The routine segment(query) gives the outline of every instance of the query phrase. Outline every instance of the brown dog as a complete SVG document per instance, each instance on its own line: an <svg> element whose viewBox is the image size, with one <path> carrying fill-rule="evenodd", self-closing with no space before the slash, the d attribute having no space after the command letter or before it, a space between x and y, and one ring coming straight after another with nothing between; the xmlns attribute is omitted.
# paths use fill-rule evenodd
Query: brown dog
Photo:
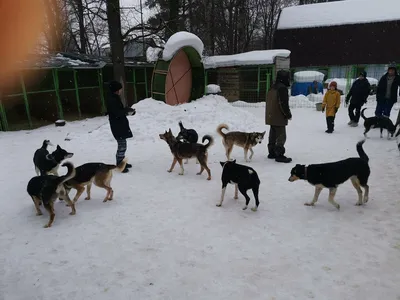
<svg viewBox="0 0 400 300"><path fill-rule="evenodd" d="M87 163L80 166L75 169L76 175L71 179L63 183L68 194L73 187L77 192L72 202L76 203L79 198L84 191L86 185L87 198L86 196L85 200L90 200L91 198L90 194L92 183L101 188L104 188L107 192L106 196L103 201L104 202L112 200L113 196L113 190L111 186L111 181L113 173L112 171L116 169L121 173L124 169L128 159L124 159L118 166L114 165L101 163L97 162L91 163Z"/></svg>
<svg viewBox="0 0 400 300"><path fill-rule="evenodd" d="M184 175L184 170L182 160L191 158L196 157L199 162L201 166L201 171L196 175L201 175L204 170L206 170L208 174L207 180L211 180L211 174L210 170L207 165L207 159L208 155L207 150L214 142L214 139L209 135L203 136L202 140L203 144L206 139L209 142L205 145L197 143L186 143L178 141L177 140L172 133L170 128L168 132L167 130L164 134L159 134L159 138L167 142L174 157L170 168L167 172L172 172L177 162L179 163L181 170L180 175Z"/></svg>
<svg viewBox="0 0 400 300"><path fill-rule="evenodd" d="M246 162L249 162L252 158L254 153L252 148L258 144L261 144L264 138L265 132L255 132L249 133L237 131L232 131L227 133L223 133L221 129L225 129L230 130L226 124L220 124L217 128L217 132L222 138L222 142L225 148L227 160L230 160L230 155L232 151L234 145L244 148L244 157ZM249 149L251 153L248 160L247 156Z"/></svg>

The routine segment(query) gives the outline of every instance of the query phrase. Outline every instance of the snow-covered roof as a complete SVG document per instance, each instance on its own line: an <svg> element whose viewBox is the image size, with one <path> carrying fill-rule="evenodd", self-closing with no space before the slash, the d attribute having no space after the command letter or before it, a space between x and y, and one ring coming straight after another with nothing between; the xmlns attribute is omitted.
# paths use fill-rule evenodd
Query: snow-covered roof
<svg viewBox="0 0 400 300"><path fill-rule="evenodd" d="M181 31L172 35L165 44L164 49L162 55L162 59L166 61L171 60L176 53L182 48L188 46L192 47L198 52L200 57L202 57L203 49L204 49L204 45L200 38L193 34L185 31Z"/></svg>
<svg viewBox="0 0 400 300"><path fill-rule="evenodd" d="M323 82L324 76L326 76L322 73L317 71L301 71L294 73L294 81L297 82L313 82L314 80L318 82Z"/></svg>
<svg viewBox="0 0 400 300"><path fill-rule="evenodd" d="M275 50L266 50L252 51L238 54L230 55L223 55L204 57L203 60L204 68L209 69L223 67L243 66L248 65L264 65L273 64L276 57L281 57L288 58L291 52L289 50L281 49L277 49Z"/></svg>
<svg viewBox="0 0 400 300"><path fill-rule="evenodd" d="M289 29L302 28L319 27L341 25L349 24L370 23L400 20L400 0L348 0L325 3L304 5L288 7L283 9L280 16L277 29Z"/></svg>

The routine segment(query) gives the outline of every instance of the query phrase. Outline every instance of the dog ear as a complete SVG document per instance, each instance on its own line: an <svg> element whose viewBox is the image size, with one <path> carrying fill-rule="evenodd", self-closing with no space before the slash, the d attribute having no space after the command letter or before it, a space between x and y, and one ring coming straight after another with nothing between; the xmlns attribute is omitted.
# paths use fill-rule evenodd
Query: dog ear
<svg viewBox="0 0 400 300"><path fill-rule="evenodd" d="M57 147L58 150L61 149L61 148L58 144Z"/></svg>
<svg viewBox="0 0 400 300"><path fill-rule="evenodd" d="M266 132L265 130L263 133L262 131L262 133L263 138Z"/></svg>
<svg viewBox="0 0 400 300"><path fill-rule="evenodd" d="M226 162L220 162L221 166L223 167L225 163Z"/></svg>
<svg viewBox="0 0 400 300"><path fill-rule="evenodd" d="M170 127L168 133L172 134L171 128Z"/></svg>
<svg viewBox="0 0 400 300"><path fill-rule="evenodd" d="M231 161L233 162L231 163L236 163L236 159L235 159Z"/></svg>

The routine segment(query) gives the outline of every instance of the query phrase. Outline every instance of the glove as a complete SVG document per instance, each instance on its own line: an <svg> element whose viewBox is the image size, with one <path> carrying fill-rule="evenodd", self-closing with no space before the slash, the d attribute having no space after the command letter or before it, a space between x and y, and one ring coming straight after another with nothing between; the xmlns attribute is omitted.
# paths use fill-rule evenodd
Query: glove
<svg viewBox="0 0 400 300"><path fill-rule="evenodd" d="M325 112L325 108L322 108L322 113L324 113Z"/></svg>
<svg viewBox="0 0 400 300"><path fill-rule="evenodd" d="M338 112L338 108L335 108L335 113L337 113Z"/></svg>

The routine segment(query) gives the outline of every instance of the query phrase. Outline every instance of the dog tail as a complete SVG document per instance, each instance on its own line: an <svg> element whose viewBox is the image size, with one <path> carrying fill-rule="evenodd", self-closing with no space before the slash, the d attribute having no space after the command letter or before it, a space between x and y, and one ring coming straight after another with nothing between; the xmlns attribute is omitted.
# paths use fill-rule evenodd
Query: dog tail
<svg viewBox="0 0 400 300"><path fill-rule="evenodd" d="M209 135L205 135L204 137L203 135L202 142L203 144L205 140L208 140L208 143L203 146L206 148L206 149L214 144L214 139L213 137Z"/></svg>
<svg viewBox="0 0 400 300"><path fill-rule="evenodd" d="M357 143L357 144L356 148L360 158L363 160L367 162L369 161L369 158L363 149L362 145L365 143L365 139L362 140Z"/></svg>
<svg viewBox="0 0 400 300"><path fill-rule="evenodd" d="M361 111L361 116L365 121L366 119L366 118L364 114L364 111L368 108L363 108Z"/></svg>
<svg viewBox="0 0 400 300"><path fill-rule="evenodd" d="M224 124L220 124L217 128L216 130L218 134L222 136L223 138L227 135L226 134L222 132L222 129L230 130L229 129L228 125Z"/></svg>
<svg viewBox="0 0 400 300"><path fill-rule="evenodd" d="M124 158L118 166L115 166L115 170L116 169L120 172L122 172L125 168L128 160L126 159L128 158Z"/></svg>
<svg viewBox="0 0 400 300"><path fill-rule="evenodd" d="M184 128L182 121L179 121L178 126L179 124L180 130L181 130L185 129Z"/></svg>
<svg viewBox="0 0 400 300"><path fill-rule="evenodd" d="M75 177L76 173L74 166L71 162L66 162L61 165L67 167L68 170L66 175L62 176L61 175L58 179L59 185L62 184L67 181Z"/></svg>

